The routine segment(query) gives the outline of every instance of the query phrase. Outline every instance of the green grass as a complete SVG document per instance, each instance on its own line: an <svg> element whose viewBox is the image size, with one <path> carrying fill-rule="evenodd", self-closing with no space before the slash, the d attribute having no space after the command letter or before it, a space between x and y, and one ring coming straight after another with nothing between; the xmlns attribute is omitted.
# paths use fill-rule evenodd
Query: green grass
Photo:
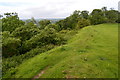
<svg viewBox="0 0 120 80"><path fill-rule="evenodd" d="M25 78L32 78L43 70L47 67L48 67L44 74L42 74L41 78L86 78L114 78L118 77L118 24L99 24L101 25L89 26L84 28L80 30L79 31L73 38L68 41L68 44L55 48L49 51L38 55L22 63L22 64L12 71L8 71L8 73L2 77L6 77Z"/></svg>

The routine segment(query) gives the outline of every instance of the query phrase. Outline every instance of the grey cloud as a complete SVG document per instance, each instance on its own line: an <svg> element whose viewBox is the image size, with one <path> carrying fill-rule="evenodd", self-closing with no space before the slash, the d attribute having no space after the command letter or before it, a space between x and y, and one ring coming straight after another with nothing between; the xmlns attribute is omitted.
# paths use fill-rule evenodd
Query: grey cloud
<svg viewBox="0 0 120 80"><path fill-rule="evenodd" d="M113 1L110 2L109 0L109 2L104 0L97 1L95 0L89 0L91 1L86 0L80 1L82 0L45 0L44 2L44 0L40 2L35 2L35 4L31 6L25 7L28 9L24 9L19 13L22 19L23 18L32 18L30 17L39 18L47 18L62 17L66 17L70 15L75 10L79 10L83 11L81 10L86 10L91 11L96 8L100 8L104 6L108 6L107 7L111 6L111 5ZM103 2L104 1L106 2ZM115 4L114 5L115 7Z"/></svg>
<svg viewBox="0 0 120 80"><path fill-rule="evenodd" d="M32 8L30 8L23 10L27 12L26 14L22 14L25 16L38 18L42 18L45 17L43 18L48 17L54 17L52 18L57 17L65 17L69 15L70 13L70 11L66 8L64 6L58 7L60 6L57 7L54 5L49 6L51 5L47 6L48 7L44 6Z"/></svg>
<svg viewBox="0 0 120 80"><path fill-rule="evenodd" d="M74 6L75 3L77 3L73 0L62 0L58 1L49 1L43 4L41 2L40 5L35 7L33 6L23 10L22 12L26 12L24 13L19 13L23 15L22 17L30 17L28 18L33 17L37 18L41 18L45 17L43 18L53 17L51 18L58 17L66 17L70 15L73 11L74 10L70 7ZM37 4L39 4L38 2Z"/></svg>

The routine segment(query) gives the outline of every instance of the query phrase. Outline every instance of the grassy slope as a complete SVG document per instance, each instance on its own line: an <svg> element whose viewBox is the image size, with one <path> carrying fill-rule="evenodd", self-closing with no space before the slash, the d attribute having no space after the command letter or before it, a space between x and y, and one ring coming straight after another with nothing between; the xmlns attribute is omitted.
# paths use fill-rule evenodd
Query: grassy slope
<svg viewBox="0 0 120 80"><path fill-rule="evenodd" d="M100 24L102 25L91 26L81 29L78 34L77 34L70 40L69 40L67 45L61 46L53 49L49 51L36 56L26 61L22 64L14 71L13 72L14 76L9 76L9 74L8 74L3 77L7 77L26 78L32 78L36 75L41 71L47 67L48 67L44 74L40 77L43 78L61 78L66 77L71 78L81 78L85 77L90 78L113 78L118 76L118 53L118 25L116 24Z"/></svg>

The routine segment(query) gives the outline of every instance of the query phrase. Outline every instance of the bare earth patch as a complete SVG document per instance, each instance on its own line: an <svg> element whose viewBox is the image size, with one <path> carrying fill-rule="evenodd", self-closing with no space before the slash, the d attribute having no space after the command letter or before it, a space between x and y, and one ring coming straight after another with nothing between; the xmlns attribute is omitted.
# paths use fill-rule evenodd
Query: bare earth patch
<svg viewBox="0 0 120 80"><path fill-rule="evenodd" d="M45 73L45 72L48 68L47 66L45 69L41 71L38 75L34 76L34 78L32 80L38 79L41 75Z"/></svg>

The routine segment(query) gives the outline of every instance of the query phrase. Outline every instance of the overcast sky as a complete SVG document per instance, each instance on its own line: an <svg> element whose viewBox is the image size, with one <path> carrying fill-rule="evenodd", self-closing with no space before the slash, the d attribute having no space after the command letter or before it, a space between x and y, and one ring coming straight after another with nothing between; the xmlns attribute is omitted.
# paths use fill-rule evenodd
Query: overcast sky
<svg viewBox="0 0 120 80"><path fill-rule="evenodd" d="M85 10L92 11L94 9L99 9L103 7L104 6L106 6L108 9L112 7L113 8L117 10L118 8L118 1L120 0L0 0L0 14L2 14L8 12L16 12L18 13L20 18L22 19L26 19L27 17L27 19L33 17L37 19L40 18L63 18L68 16L75 10L81 10L79 11Z"/></svg>

